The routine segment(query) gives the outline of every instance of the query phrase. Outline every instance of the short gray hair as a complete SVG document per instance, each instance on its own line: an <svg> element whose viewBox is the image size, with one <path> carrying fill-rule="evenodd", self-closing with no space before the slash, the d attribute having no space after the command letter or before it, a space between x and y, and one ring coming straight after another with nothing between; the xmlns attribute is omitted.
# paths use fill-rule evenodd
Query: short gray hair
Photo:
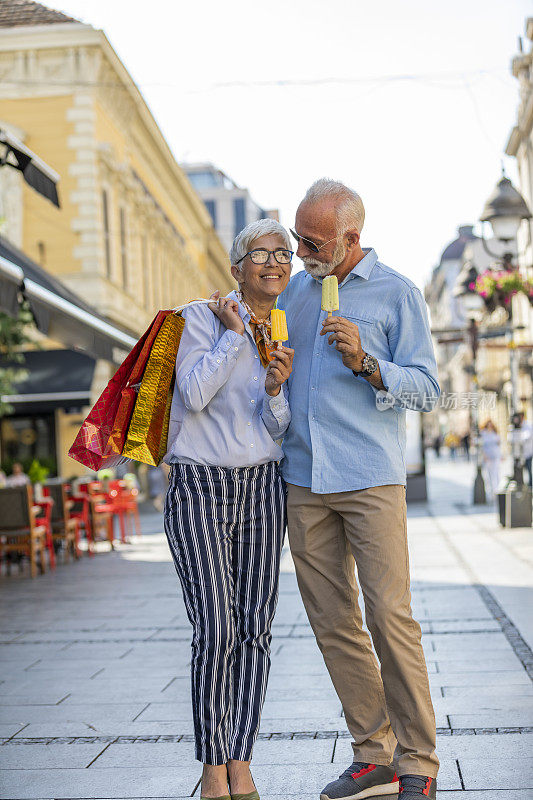
<svg viewBox="0 0 533 800"><path fill-rule="evenodd" d="M255 221L247 225L235 238L230 253L230 261L233 266L248 253L252 247L253 242L264 235L274 234L278 235L282 238L287 249L291 250L291 241L288 232L278 221L268 218Z"/></svg>
<svg viewBox="0 0 533 800"><path fill-rule="evenodd" d="M365 219L365 210L361 197L355 192L341 182L326 178L321 178L313 183L307 191L302 203L314 203L327 198L335 201L336 219L336 231L339 235L344 233L352 228L356 228L361 235Z"/></svg>

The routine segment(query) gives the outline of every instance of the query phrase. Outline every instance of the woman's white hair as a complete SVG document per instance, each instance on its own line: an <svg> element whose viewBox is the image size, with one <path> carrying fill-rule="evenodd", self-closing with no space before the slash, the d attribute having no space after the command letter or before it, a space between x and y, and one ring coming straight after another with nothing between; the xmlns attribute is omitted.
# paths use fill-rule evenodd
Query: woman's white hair
<svg viewBox="0 0 533 800"><path fill-rule="evenodd" d="M353 228L361 234L365 218L365 210L361 197L355 192L342 183L328 178L321 178L311 185L301 203L314 203L327 198L335 201L336 217L336 232L340 235Z"/></svg>
<svg viewBox="0 0 533 800"><path fill-rule="evenodd" d="M266 235L273 234L279 235L282 238L287 249L291 250L291 241L288 232L278 221L268 218L255 221L247 225L237 236L234 240L230 253L230 261L233 266L248 253L252 248L253 243L259 238Z"/></svg>

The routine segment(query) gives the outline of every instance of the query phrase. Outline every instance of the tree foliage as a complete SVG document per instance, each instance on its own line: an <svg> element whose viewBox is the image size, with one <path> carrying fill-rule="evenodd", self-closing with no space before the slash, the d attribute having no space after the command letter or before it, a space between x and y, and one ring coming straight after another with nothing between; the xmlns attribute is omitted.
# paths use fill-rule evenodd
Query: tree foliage
<svg viewBox="0 0 533 800"><path fill-rule="evenodd" d="M27 377L27 371L23 369L24 356L20 349L26 344L32 342L32 338L28 334L28 326L33 325L33 317L27 305L23 304L20 308L16 319L0 311L0 357L4 365L0 364L0 417L12 412L12 406L3 400L3 396L14 394L15 385ZM4 362L11 362L7 367ZM20 367L14 366L19 363Z"/></svg>

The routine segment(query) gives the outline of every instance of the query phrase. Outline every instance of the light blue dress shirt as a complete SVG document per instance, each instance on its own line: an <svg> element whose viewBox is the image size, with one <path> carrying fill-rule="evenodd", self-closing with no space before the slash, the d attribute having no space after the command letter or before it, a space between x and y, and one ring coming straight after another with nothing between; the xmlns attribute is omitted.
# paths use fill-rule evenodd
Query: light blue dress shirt
<svg viewBox="0 0 533 800"><path fill-rule="evenodd" d="M265 391L266 368L262 366L249 324L250 315L239 302L239 313L245 325L244 335L228 330L206 305L192 305L182 312L186 322L176 360L176 378L171 409L168 441L170 446L165 458L168 463L198 464L231 468L253 466L283 459L283 453L277 441L283 436L290 421L290 409L282 388L278 396L270 398ZM236 293L232 292L227 296L237 300Z"/></svg>
<svg viewBox="0 0 533 800"><path fill-rule="evenodd" d="M321 279L315 279L304 271L295 275L278 301L278 307L286 310L290 344L295 351L292 373L287 383L292 420L283 442L285 458L281 466L286 482L309 488L316 493L333 493L406 482L405 449L405 408L429 411L434 407L440 392L425 302L419 290L411 281L378 261L375 250L371 249L339 286L339 315L358 325L363 350L378 359L383 382L389 393L378 392L364 379L343 365L340 353L328 341L328 336L319 336L326 313L321 310Z"/></svg>

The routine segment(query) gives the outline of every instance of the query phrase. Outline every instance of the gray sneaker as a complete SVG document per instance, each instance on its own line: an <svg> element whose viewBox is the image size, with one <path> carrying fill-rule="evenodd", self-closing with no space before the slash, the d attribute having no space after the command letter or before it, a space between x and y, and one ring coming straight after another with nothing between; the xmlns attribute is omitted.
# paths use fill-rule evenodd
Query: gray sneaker
<svg viewBox="0 0 533 800"><path fill-rule="evenodd" d="M393 767L358 762L354 762L351 766L342 773L338 779L328 784L323 790L320 796L321 800L360 800L366 798L398 793L399 786L397 776ZM405 800L409 800L408 794Z"/></svg>
<svg viewBox="0 0 533 800"><path fill-rule="evenodd" d="M414 775L404 775L400 777L399 800L422 800L426 797L432 800L436 800L437 783L436 779L424 776Z"/></svg>

